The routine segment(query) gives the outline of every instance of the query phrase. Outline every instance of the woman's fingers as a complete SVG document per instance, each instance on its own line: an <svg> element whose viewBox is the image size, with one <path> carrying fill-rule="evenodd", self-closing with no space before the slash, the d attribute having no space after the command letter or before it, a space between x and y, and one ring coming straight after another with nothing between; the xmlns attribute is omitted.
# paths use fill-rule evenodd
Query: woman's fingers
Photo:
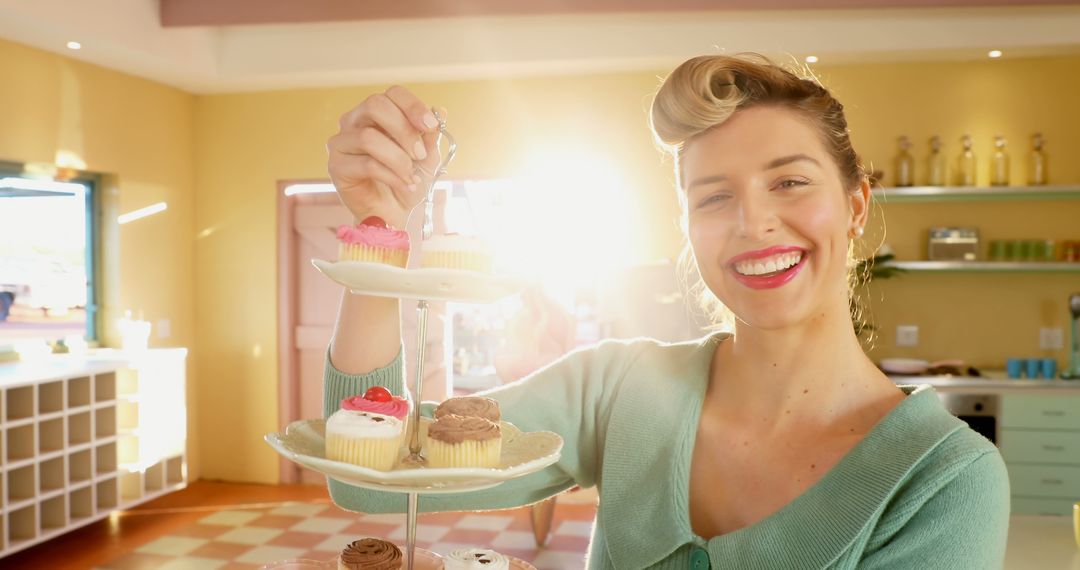
<svg viewBox="0 0 1080 570"><path fill-rule="evenodd" d="M423 135L423 144L426 150L428 156L424 159L419 161L422 166L425 173L431 174L435 174L435 169L443 157L441 149L436 148L436 141L438 140L439 132L437 128L436 129ZM447 112L445 108L440 107L436 109L445 122L447 116ZM428 184L431 180L425 180Z"/></svg>
<svg viewBox="0 0 1080 570"><path fill-rule="evenodd" d="M437 130L438 124L430 110L414 95L403 87L393 86L385 92L371 95L359 106L342 116L339 123L342 132L365 129L373 126L384 132L415 160L421 160L427 157L427 151L421 139L423 133Z"/></svg>
<svg viewBox="0 0 1080 570"><path fill-rule="evenodd" d="M329 168L331 178L340 182L339 191L346 191L355 184L362 184L372 181L380 182L393 190L395 197L404 197L415 193L396 173L372 157L368 156L353 156L347 161L331 162Z"/></svg>
<svg viewBox="0 0 1080 570"><path fill-rule="evenodd" d="M341 161L348 162L357 157L369 157L373 158L399 177L400 181L406 186L418 183L413 170L413 161L411 157L383 132L375 128L370 127L357 131L350 131L341 133L333 137L330 144L332 151L339 154L335 158Z"/></svg>

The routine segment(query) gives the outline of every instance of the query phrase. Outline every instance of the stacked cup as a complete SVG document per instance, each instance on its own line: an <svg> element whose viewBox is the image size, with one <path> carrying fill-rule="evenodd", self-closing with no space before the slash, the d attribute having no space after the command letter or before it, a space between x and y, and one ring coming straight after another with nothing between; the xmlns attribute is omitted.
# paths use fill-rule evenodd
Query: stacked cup
<svg viewBox="0 0 1080 570"><path fill-rule="evenodd" d="M1052 379L1056 378L1057 364L1056 359L1052 358L1009 358L1006 362L1006 370L1009 378L1014 379L1019 379L1023 373L1029 379L1035 379L1039 378Z"/></svg>

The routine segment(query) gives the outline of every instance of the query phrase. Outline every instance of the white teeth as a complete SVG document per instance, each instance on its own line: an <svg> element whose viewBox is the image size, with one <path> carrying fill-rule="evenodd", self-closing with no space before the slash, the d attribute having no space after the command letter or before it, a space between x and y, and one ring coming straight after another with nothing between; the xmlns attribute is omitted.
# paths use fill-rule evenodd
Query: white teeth
<svg viewBox="0 0 1080 570"><path fill-rule="evenodd" d="M783 254L770 257L764 260L750 261L742 262L735 264L735 268L738 273L745 275L761 275L771 273L792 267L802 260L802 252L794 252L796 253Z"/></svg>

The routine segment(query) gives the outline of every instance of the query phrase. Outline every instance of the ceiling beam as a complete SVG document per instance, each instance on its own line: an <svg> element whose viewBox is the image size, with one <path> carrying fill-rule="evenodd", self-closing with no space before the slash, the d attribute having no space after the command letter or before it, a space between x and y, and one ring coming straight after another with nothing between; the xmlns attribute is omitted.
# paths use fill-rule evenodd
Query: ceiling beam
<svg viewBox="0 0 1080 570"><path fill-rule="evenodd" d="M466 1L446 0L160 0L161 25L167 27L275 24L459 17L647 13L699 11L876 9L895 8L954 8L1028 6L1033 2L1022 0L472 0ZM1037 0L1039 5L1080 5L1079 0Z"/></svg>

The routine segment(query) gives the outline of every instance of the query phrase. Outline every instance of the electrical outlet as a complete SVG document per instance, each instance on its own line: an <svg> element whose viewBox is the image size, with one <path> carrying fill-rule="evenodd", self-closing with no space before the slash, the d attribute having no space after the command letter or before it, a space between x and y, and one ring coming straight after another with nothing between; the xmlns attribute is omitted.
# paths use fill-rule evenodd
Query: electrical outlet
<svg viewBox="0 0 1080 570"><path fill-rule="evenodd" d="M1064 348L1063 337L1063 329L1059 327L1049 328L1040 328L1039 339L1039 348L1045 350L1059 350Z"/></svg>
<svg viewBox="0 0 1080 570"><path fill-rule="evenodd" d="M896 346L901 347L914 347L918 345L918 327L914 325L899 325L896 330Z"/></svg>
<svg viewBox="0 0 1080 570"><path fill-rule="evenodd" d="M167 319L157 320L157 338L162 339L168 339L171 335L171 321Z"/></svg>

